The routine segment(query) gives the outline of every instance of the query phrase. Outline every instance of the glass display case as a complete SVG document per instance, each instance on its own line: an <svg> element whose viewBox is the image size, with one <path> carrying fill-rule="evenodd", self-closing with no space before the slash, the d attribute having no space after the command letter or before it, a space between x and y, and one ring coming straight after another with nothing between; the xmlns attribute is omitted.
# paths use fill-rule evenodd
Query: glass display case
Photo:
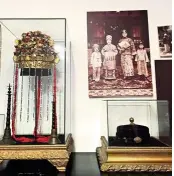
<svg viewBox="0 0 174 176"><path fill-rule="evenodd" d="M31 150L31 146L36 145L36 150L41 152L36 152L32 146L33 152L31 156L25 152L26 158L31 159L47 158L48 160L60 170L65 170L65 168L71 152L73 143L71 132L71 44L67 29L67 22L65 18L50 18L39 19L35 18L33 19L0 19L2 38L1 58L2 58L1 78L3 87L2 88L1 94L2 99L0 101L4 102L4 114L7 108L7 123L1 147L5 150L6 145L14 144L13 147L18 151L17 147L20 147L20 149ZM48 149L47 155L43 157L43 153ZM7 159L6 156L1 155L0 159ZM52 154L54 148L54 156L53 158ZM7 91L7 85L10 84L10 85ZM62 155L60 151L64 152ZM8 91L8 97L6 94ZM62 162L58 161L62 159Z"/></svg>
<svg viewBox="0 0 174 176"><path fill-rule="evenodd" d="M155 100L107 100L106 103L107 125L107 136L102 136L101 138L102 146L97 148L97 152L101 170L104 171L143 171L171 171L172 154L171 117L169 111L168 105L168 101L162 100L159 101Z"/></svg>
<svg viewBox="0 0 174 176"><path fill-rule="evenodd" d="M146 101L141 101L135 100L137 101L107 101L107 109L108 131L108 138L109 146L171 146L171 137L169 116L168 101L158 101L154 100ZM137 143L134 141L136 136L142 136L141 142ZM148 140L147 142L143 142L143 136L144 140Z"/></svg>

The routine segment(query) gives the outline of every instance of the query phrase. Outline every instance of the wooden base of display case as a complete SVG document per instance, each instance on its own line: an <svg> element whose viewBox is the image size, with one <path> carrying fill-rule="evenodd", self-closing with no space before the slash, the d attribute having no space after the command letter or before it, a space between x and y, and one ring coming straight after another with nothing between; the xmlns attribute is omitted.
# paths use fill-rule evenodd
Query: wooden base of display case
<svg viewBox="0 0 174 176"><path fill-rule="evenodd" d="M70 155L72 151L73 147L73 141L72 136L73 135L69 134L65 142L65 144L51 145L0 145L0 162L2 162L4 160L47 160L53 165L57 168L57 170L64 172L66 169L67 164L70 158Z"/></svg>
<svg viewBox="0 0 174 176"><path fill-rule="evenodd" d="M97 156L100 168L101 171L106 172L171 172L172 170L172 147L121 147L111 146L113 147L108 146L108 142L105 137L102 136L101 139L102 146L97 148Z"/></svg>

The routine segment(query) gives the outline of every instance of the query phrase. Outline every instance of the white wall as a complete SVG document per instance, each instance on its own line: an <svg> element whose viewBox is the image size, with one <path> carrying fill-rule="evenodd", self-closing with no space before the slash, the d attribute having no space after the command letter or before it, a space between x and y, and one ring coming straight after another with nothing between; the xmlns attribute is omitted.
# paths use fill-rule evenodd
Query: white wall
<svg viewBox="0 0 174 176"><path fill-rule="evenodd" d="M157 30L157 26L168 25L172 23L172 0L164 1L166 0L131 0L133 1L125 0L109 0L108 2L104 0L84 0L86 1L78 0L66 0L62 1L58 0L52 0L48 1L40 0L34 1L36 0L25 1L19 0L15 1L7 0L0 0L0 18L25 18L29 17L36 18L40 17L43 18L67 18L68 26L68 31L71 38L73 54L72 75L72 102L72 132L75 142L75 151L80 152L95 152L96 147L100 145L100 138L101 134L107 135L107 129L101 124L106 121L105 113L102 113L103 107L103 103L98 99L88 99L88 71L87 48L87 32L86 11L106 11L129 10L148 10L151 55L152 59L159 59L158 39ZM8 64L12 58L2 58L6 61L2 62L3 71L6 76L5 81L0 78L0 113L6 113L6 91L7 84L12 81L11 75L8 75L8 71L12 69ZM154 74L154 65L152 60L152 70ZM155 94L153 98L156 98Z"/></svg>

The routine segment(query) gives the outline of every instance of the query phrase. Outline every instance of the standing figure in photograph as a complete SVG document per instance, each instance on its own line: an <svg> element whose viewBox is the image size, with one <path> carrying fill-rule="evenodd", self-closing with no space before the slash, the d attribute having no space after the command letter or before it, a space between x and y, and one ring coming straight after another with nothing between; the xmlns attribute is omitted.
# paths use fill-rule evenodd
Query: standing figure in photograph
<svg viewBox="0 0 174 176"><path fill-rule="evenodd" d="M163 39L164 49L164 53L166 53L170 52L170 41L171 43L169 35L166 33L164 33Z"/></svg>
<svg viewBox="0 0 174 176"><path fill-rule="evenodd" d="M132 39L127 37L127 35L128 35L126 30L122 30L122 37L119 41L118 46L117 45L119 52L120 50L121 58L121 65L124 77L124 79L131 79L134 75L133 57L136 53L136 51L134 43Z"/></svg>
<svg viewBox="0 0 174 176"><path fill-rule="evenodd" d="M104 75L105 79L107 79L111 80L116 79L116 56L118 53L116 46L112 44L112 36L107 34L106 39L107 44L103 47L101 52L104 57L103 66L104 71Z"/></svg>
<svg viewBox="0 0 174 176"><path fill-rule="evenodd" d="M148 73L147 64L149 61L149 60L146 50L145 51L144 46L142 42L140 42L139 47L137 51L137 56L136 54L135 61L137 62L137 66L138 74L140 78L140 80L145 80L146 77L148 77Z"/></svg>
<svg viewBox="0 0 174 176"><path fill-rule="evenodd" d="M94 44L93 47L94 51L91 56L91 63L93 70L93 80L97 82L100 81L101 72L102 60L101 53L99 51L99 46L98 44Z"/></svg>

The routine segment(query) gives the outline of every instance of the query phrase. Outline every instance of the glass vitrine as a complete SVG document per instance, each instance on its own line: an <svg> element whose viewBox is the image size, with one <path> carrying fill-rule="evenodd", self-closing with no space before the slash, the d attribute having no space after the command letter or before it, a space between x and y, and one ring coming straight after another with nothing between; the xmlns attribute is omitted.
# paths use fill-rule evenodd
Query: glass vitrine
<svg viewBox="0 0 174 176"><path fill-rule="evenodd" d="M71 132L71 125L70 88L71 88L70 81L71 54L70 39L67 29L67 21L63 18L55 18L51 19L47 18L43 19L32 19L0 19L2 41L0 43L2 43L1 50L1 90L0 94L1 98L1 109L2 113L6 113L7 97L6 93L7 91L7 85L10 83L12 87L12 94L14 95L15 83L17 83L15 129L15 135L33 135L36 123L36 118L38 117L37 133L40 135L48 135L51 133L52 123L52 111L53 113L52 103L55 96L56 98L57 132L62 143L65 143L67 137ZM49 63L52 56L59 60L55 64L56 68L54 71L54 64ZM14 96L12 97L12 114L14 109ZM15 82L16 72L16 67L18 67L18 71L17 75L18 81ZM40 62L45 56L45 65ZM39 112L35 110L39 107ZM18 62L14 59L19 58ZM54 77L56 79L56 83L54 81ZM54 88L56 84L56 91Z"/></svg>
<svg viewBox="0 0 174 176"><path fill-rule="evenodd" d="M169 102L164 100L165 101L149 100L135 100L108 100L104 101L106 113L106 123L101 126L107 128L105 135L101 136L101 147L97 147L97 156L99 163L101 171L108 172L116 171L117 172L171 172L172 168L172 149L171 126L171 117L169 111Z"/></svg>
<svg viewBox="0 0 174 176"><path fill-rule="evenodd" d="M168 101L162 100L146 100L142 101L138 100L124 100L122 101L106 101L107 107L108 134L108 138L109 146L125 146L129 147L134 146L147 147L154 146L158 147L167 146L165 147L173 145L171 144L170 118L168 105Z"/></svg>
<svg viewBox="0 0 174 176"><path fill-rule="evenodd" d="M30 160L47 160L55 166L60 171L65 171L68 162L73 148L73 141L71 133L71 49L71 44L67 29L67 22L65 18L39 19L33 18L35 19L0 19L1 31L0 44L1 42L1 75L0 80L1 89L0 94L1 114L6 114L6 125L4 134L2 139L0 142L0 161L17 159L21 160L25 159Z"/></svg>

